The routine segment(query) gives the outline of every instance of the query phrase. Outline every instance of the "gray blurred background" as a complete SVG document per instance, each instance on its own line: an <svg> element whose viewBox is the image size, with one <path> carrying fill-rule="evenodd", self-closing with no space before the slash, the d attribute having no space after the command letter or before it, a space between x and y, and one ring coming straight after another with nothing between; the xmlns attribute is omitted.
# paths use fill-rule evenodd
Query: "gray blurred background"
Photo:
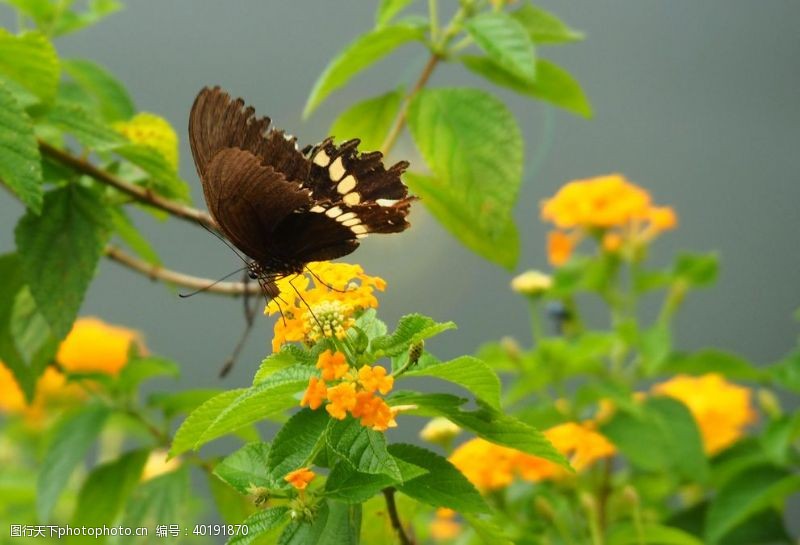
<svg viewBox="0 0 800 545"><path fill-rule="evenodd" d="M773 362L793 347L799 329L791 315L800 304L798 237L800 192L800 1L711 0L707 1L595 0L588 2L539 2L588 36L584 43L539 49L539 53L568 69L584 86L596 113L588 121L481 83L458 66L445 66L433 75L431 86L479 85L509 101L525 133L526 179L516 211L523 249L518 270L547 267L544 249L546 228L538 219L539 202L568 180L619 171L651 191L657 203L676 207L681 228L664 236L655 247L653 262L666 263L677 250L718 251L724 267L717 287L691 295L679 321L675 340L684 349L721 346L759 362ZM195 205L204 205L185 135L189 108L197 91L206 84L220 84L308 144L322 139L335 115L351 104L416 77L427 57L421 45L408 46L333 96L305 123L299 116L313 82L332 55L372 24L376 0L292 1L129 0L127 8L94 28L56 42L62 56L89 58L106 66L127 86L139 109L164 115L181 136L181 173L191 184ZM526 304L507 287L512 274L469 253L417 205L411 216L413 228L400 236L372 236L350 259L388 280L389 289L381 298L380 315L392 325L403 313L418 312L459 323L459 329L435 340L429 347L442 358L473 352L481 343L509 334L529 343ZM182 363L185 373L177 387L237 387L248 383L260 359L268 353L272 321L261 317L235 371L221 384L216 374L243 327L241 301L208 294L182 300L173 292L109 261L102 262L81 313L143 330L151 350ZM209 233L180 221L158 222L139 212L135 218L170 268L201 276L219 277L240 266L236 257ZM0 200L0 253L14 250L13 228L24 209L4 193ZM421 163L406 139L391 157ZM14 20L8 7L1 7L0 23L10 27Z"/></svg>

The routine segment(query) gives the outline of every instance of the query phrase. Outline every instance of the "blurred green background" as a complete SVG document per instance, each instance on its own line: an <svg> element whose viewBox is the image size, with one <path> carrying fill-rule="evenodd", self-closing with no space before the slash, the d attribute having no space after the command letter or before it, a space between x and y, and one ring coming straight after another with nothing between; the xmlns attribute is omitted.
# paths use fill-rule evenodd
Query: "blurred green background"
<svg viewBox="0 0 800 545"><path fill-rule="evenodd" d="M486 85L454 64L436 71L431 86L479 85L510 102L525 133L526 179L516 211L523 247L519 268L547 268L544 246L546 228L538 220L539 202L568 180L618 171L651 191L657 203L676 207L681 227L656 243L653 260L664 264L678 250L719 251L723 270L718 286L692 295L678 322L676 340L679 347L721 346L763 363L778 359L795 343L798 327L791 315L800 304L800 211L800 31L800 2L790 0L636 1L597 0L590 2L539 2L588 36L586 41L546 52L580 81L593 104L596 117L588 121ZM127 86L140 109L166 116L181 136L181 173L192 185L195 204L205 207L185 136L189 108L200 87L218 83L250 103L306 144L322 139L336 114L357 100L378 94L397 84L413 81L427 58L422 46L408 46L333 96L308 122L299 115L313 82L332 55L372 24L376 2L362 0L294 1L135 0L100 25L56 41L61 56L90 58L106 66ZM381 317L392 325L403 313L418 312L459 323L460 329L436 340L432 350L443 358L473 352L482 342L509 335L528 343L527 305L507 288L511 273L487 263L461 246L416 204L411 219L414 228L399 236L372 236L350 259L388 280L389 289L381 298ZM220 386L216 373L243 329L242 301L207 294L181 300L174 291L104 260L81 312L144 331L151 350L180 362L185 370L180 387ZM177 221L159 223L141 212L136 219L170 268L201 276L219 277L239 267L238 259L208 232ZM261 317L237 366L222 386L232 388L250 382L254 369L269 349L272 320ZM16 200L4 194L0 201L0 253L13 250L13 227L24 210ZM406 140L396 148L390 160L421 161ZM12 10L2 6L0 24L13 29Z"/></svg>

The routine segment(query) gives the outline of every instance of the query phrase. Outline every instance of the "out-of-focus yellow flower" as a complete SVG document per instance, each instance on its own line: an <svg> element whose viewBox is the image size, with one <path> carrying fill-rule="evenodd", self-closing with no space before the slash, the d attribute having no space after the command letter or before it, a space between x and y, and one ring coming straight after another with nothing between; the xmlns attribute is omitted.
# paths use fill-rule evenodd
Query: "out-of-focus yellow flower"
<svg viewBox="0 0 800 545"><path fill-rule="evenodd" d="M168 459L169 454L167 450L157 449L150 452L142 472L140 480L143 482L178 469L182 465L179 458Z"/></svg>
<svg viewBox="0 0 800 545"><path fill-rule="evenodd" d="M449 445L452 440L461 432L461 428L446 418L442 417L436 417L429 421L420 432L419 436L424 440L434 444L443 445Z"/></svg>
<svg viewBox="0 0 800 545"><path fill-rule="evenodd" d="M453 510L446 508L438 508L434 518L430 525L430 534L433 539L437 541L445 541L453 539L459 535L461 531L461 526L458 522L454 520L456 514Z"/></svg>
<svg viewBox="0 0 800 545"><path fill-rule="evenodd" d="M713 373L697 377L679 375L665 382L655 385L652 389L654 393L673 397L686 405L696 420L702 436L705 451L709 456L718 453L731 445L744 435L744 428L756 421L757 415L752 403L752 390L729 382L721 375Z"/></svg>
<svg viewBox="0 0 800 545"><path fill-rule="evenodd" d="M501 446L477 438L460 445L451 455L450 460L478 489L486 491L504 487L510 484L516 476L533 482L565 476L566 470L545 459L527 454L517 450ZM613 456L616 452L615 447L603 436L594 430L594 424L589 421L581 423L565 423L546 430L544 434L553 444L556 449L567 457L576 471L583 471L600 459Z"/></svg>
<svg viewBox="0 0 800 545"><path fill-rule="evenodd" d="M629 242L635 245L646 243L663 231L675 228L677 224L677 216L672 208L653 206L650 195L643 189L630 182L618 173L594 178L569 182L557 192L555 196L543 202L541 216L543 220L554 223L558 230L548 235L548 253L551 263L558 266L566 262L578 242L587 234L598 237L604 250L608 252L617 252Z"/></svg>
<svg viewBox="0 0 800 545"><path fill-rule="evenodd" d="M273 349L276 353L285 342L301 342L314 343L325 337L343 338L347 330L354 322L354 313L367 308L377 308L378 301L374 294L375 290L383 291L387 285L383 279L367 275L359 265L342 263L316 262L308 265L313 281L305 275L284 278L277 282L281 296L268 303L264 312L270 315L281 313L281 319L277 320L274 328Z"/></svg>
<svg viewBox="0 0 800 545"><path fill-rule="evenodd" d="M51 366L47 368L37 381L33 401L28 403L15 377L9 369L0 360L0 412L23 415L29 424L38 424L46 414L47 407L51 405L74 400L81 397L81 392L73 385L67 385L64 375Z"/></svg>
<svg viewBox="0 0 800 545"><path fill-rule="evenodd" d="M292 471L283 478L297 490L304 490L308 485L316 476L313 471L306 467Z"/></svg>
<svg viewBox="0 0 800 545"><path fill-rule="evenodd" d="M127 363L130 349L132 345L136 346L141 354L146 351L139 332L125 328L108 324L99 319L91 317L79 318L74 324L72 329L60 346L56 356L56 362L67 371L78 373L87 373L92 372L116 375Z"/></svg>
<svg viewBox="0 0 800 545"><path fill-rule="evenodd" d="M511 282L511 286L512 290L518 293L531 296L540 294L548 290L552 287L552 277L536 270L529 270L513 278Z"/></svg>
<svg viewBox="0 0 800 545"><path fill-rule="evenodd" d="M136 115L128 121L114 123L114 128L131 142L152 148L160 154L174 169L178 169L178 136L168 121L157 115L150 113L143 112Z"/></svg>

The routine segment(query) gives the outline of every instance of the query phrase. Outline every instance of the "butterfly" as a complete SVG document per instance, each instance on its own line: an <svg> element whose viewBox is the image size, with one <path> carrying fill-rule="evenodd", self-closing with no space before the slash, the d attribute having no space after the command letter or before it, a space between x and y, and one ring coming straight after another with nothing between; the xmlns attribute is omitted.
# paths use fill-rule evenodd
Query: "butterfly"
<svg viewBox="0 0 800 545"><path fill-rule="evenodd" d="M280 295L275 280L294 274L301 274L309 262L329 260L351 254L368 234L401 232L410 226L406 219L412 199L400 177L409 164L405 160L385 169L380 152L358 153L359 139L348 140L337 146L332 137L299 150L294 137L272 127L270 117L256 117L255 110L218 87L201 89L190 111L189 135L192 154L202 185L205 201L222 234L249 258L249 276L259 282L266 297L272 299Z"/></svg>

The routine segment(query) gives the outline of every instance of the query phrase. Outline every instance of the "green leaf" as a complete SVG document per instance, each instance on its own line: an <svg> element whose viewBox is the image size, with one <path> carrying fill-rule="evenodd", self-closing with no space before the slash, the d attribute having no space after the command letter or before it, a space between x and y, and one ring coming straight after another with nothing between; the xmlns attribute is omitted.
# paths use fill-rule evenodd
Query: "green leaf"
<svg viewBox="0 0 800 545"><path fill-rule="evenodd" d="M480 494L461 472L446 459L433 452L417 446L406 444L394 444L389 447L389 452L396 458L428 470L428 473L397 485L399 491L417 500L436 507L445 507L453 509L461 513L484 513L490 510Z"/></svg>
<svg viewBox="0 0 800 545"><path fill-rule="evenodd" d="M41 470L38 476L36 506L38 515L41 520L48 520L52 511L72 472L83 459L99 434L109 413L105 407L90 405L75 413L68 415L58 424L41 464Z"/></svg>
<svg viewBox="0 0 800 545"><path fill-rule="evenodd" d="M697 255L684 253L677 256L676 261L673 267L673 275L684 280L694 287L701 287L710 285L714 283L718 275L719 263L717 254Z"/></svg>
<svg viewBox="0 0 800 545"><path fill-rule="evenodd" d="M337 463L329 474L325 484L325 495L329 498L348 503L362 503L379 493L384 488L416 478L427 473L425 469L394 457L402 476L400 482L385 474L369 474L356 471L348 461L342 461ZM391 453L394 445L390 445L388 449Z"/></svg>
<svg viewBox="0 0 800 545"><path fill-rule="evenodd" d="M758 381L766 377L764 372L746 360L734 354L715 349L709 348L689 354L681 354L673 356L665 365L662 372L666 374L688 374L697 376L709 373L720 373L729 379L736 380Z"/></svg>
<svg viewBox="0 0 800 545"><path fill-rule="evenodd" d="M652 397L645 402L638 414L618 412L613 419L602 427L602 433L610 439L630 461L633 465L648 471L657 471L676 470L684 477L696 482L704 482L708 477L708 467L699 430L695 421L688 409L679 401L666 397Z"/></svg>
<svg viewBox="0 0 800 545"><path fill-rule="evenodd" d="M250 516L242 523L248 527L247 533L241 533L232 537L227 542L228 545L248 545L254 542L259 538L264 536L283 523L289 520L289 507L280 506L278 507L271 507L257 512Z"/></svg>
<svg viewBox="0 0 800 545"><path fill-rule="evenodd" d="M526 3L519 9L511 13L511 16L523 26L533 42L538 44L555 43L561 43L579 41L584 39L584 34L569 27L554 15L540 8L529 3Z"/></svg>
<svg viewBox="0 0 800 545"><path fill-rule="evenodd" d="M357 471L370 474L385 474L397 481L402 480L402 475L397 463L387 450L387 443L384 434L362 426L359 421L350 417L343 420L330 420L326 436L327 445L337 454L342 457Z"/></svg>
<svg viewBox="0 0 800 545"><path fill-rule="evenodd" d="M71 524L78 526L89 525L112 525L118 515L122 510L128 498L138 483L149 454L148 450L136 450L127 453L115 460L96 467L87 477L80 491L76 508Z"/></svg>
<svg viewBox="0 0 800 545"><path fill-rule="evenodd" d="M168 393L160 392L151 394L148 399L148 405L154 407L160 408L163 412L166 418L170 419L176 415L191 412L205 402L214 396L220 393L220 389L195 389L174 393Z"/></svg>
<svg viewBox="0 0 800 545"><path fill-rule="evenodd" d="M515 545L495 523L490 520L480 518L476 516L464 513L463 517L470 525L481 540L484 545Z"/></svg>
<svg viewBox="0 0 800 545"><path fill-rule="evenodd" d="M210 473L205 472L213 501L216 509L223 522L227 524L240 524L246 519L258 511L258 507L254 503L252 497L241 493Z"/></svg>
<svg viewBox="0 0 800 545"><path fill-rule="evenodd" d="M176 433L170 455L174 456L190 449L196 449L205 443L248 425L259 421L272 414L282 411L298 404L295 394L306 386L310 377L316 374L316 370L310 366L296 365L275 373L260 383L250 388L225 392L211 399L196 409L184 422Z"/></svg>
<svg viewBox="0 0 800 545"><path fill-rule="evenodd" d="M162 263L154 248L147 239L138 230L131 220L126 214L122 207L111 207L109 211L114 232L133 250L142 258L149 263L153 265L161 265Z"/></svg>
<svg viewBox="0 0 800 545"><path fill-rule="evenodd" d="M763 466L756 468L752 468L727 482L718 492L714 501L710 506L706 518L705 537L708 543L715 543L744 521L771 506L782 504L788 496L800 490L800 475L770 466Z"/></svg>
<svg viewBox="0 0 800 545"><path fill-rule="evenodd" d="M410 314L401 318L394 333L373 339L370 348L383 356L396 356L407 350L412 344L439 334L444 331L457 328L454 322L438 323L429 317L418 314Z"/></svg>
<svg viewBox="0 0 800 545"><path fill-rule="evenodd" d="M406 24L397 24L382 27L371 31L359 37L336 56L328 65L315 83L304 109L303 118L308 117L329 94L343 86L357 74L401 46L413 41L423 40L424 32L420 27Z"/></svg>
<svg viewBox="0 0 800 545"><path fill-rule="evenodd" d="M426 89L417 94L410 104L408 122L411 133L434 177L407 175L406 182L422 199L431 212L463 243L481 255L508 268L512 268L518 256L518 241L511 215L522 179L523 144L520 130L514 117L502 102L487 93L475 89L455 88L451 89Z"/></svg>
<svg viewBox="0 0 800 545"><path fill-rule="evenodd" d="M313 410L305 408L294 415L287 421L275 436L269 455L267 466L268 470L277 480L297 469L308 466L314 455L325 439L325 432L328 426L330 418L325 410ZM283 485L289 486L284 481Z"/></svg>
<svg viewBox="0 0 800 545"><path fill-rule="evenodd" d="M48 111L41 121L45 124L55 127L73 136L81 144L90 150L99 152L112 150L127 143L126 139L92 114L80 105L56 101L52 108Z"/></svg>
<svg viewBox="0 0 800 545"><path fill-rule="evenodd" d="M227 457L214 468L214 474L242 494L251 494L253 487L272 489L279 488L284 484L277 481L270 472L267 466L270 449L270 443L256 442L246 445Z"/></svg>
<svg viewBox="0 0 800 545"><path fill-rule="evenodd" d="M277 371L291 366L295 364L315 365L316 359L312 357L311 353L304 348L291 344L287 344L281 347L281 351L277 353L273 353L263 360L254 377L253 386L258 385L271 375Z"/></svg>
<svg viewBox="0 0 800 545"><path fill-rule="evenodd" d="M334 122L329 132L339 140L345 140L356 138L361 140L361 148L365 150L378 150L382 145L398 113L403 96L403 88L385 94L359 102L343 112Z"/></svg>
<svg viewBox="0 0 800 545"><path fill-rule="evenodd" d="M128 527L154 526L169 521L173 524L183 522L181 516L185 513L190 491L189 467L185 465L176 470L151 479L141 484L135 491L125 510L125 515L122 525Z"/></svg>
<svg viewBox="0 0 800 545"><path fill-rule="evenodd" d="M395 17L399 13L411 4L412 4L414 0L381 0L376 15L376 26L383 26L391 22Z"/></svg>
<svg viewBox="0 0 800 545"><path fill-rule="evenodd" d="M486 12L468 20L465 26L470 35L494 62L510 73L524 80L531 81L536 77L536 63L533 44L522 24L505 12Z"/></svg>
<svg viewBox="0 0 800 545"><path fill-rule="evenodd" d="M404 376L433 376L460 385L496 409L500 409L500 398L501 386L499 378L487 364L476 358L469 356L463 356L447 362L435 362L429 363L430 359L422 358L418 365L406 372Z"/></svg>
<svg viewBox="0 0 800 545"><path fill-rule="evenodd" d="M349 505L338 501L326 500L320 507L311 521L303 520L296 520L289 524L278 541L279 545L358 545L361 522L361 505Z"/></svg>
<svg viewBox="0 0 800 545"><path fill-rule="evenodd" d="M639 545L643 543L658 545L703 545L702 541L696 537L680 529L664 525L651 523L642 525L641 532L632 524L626 523L612 530L608 541L608 545Z"/></svg>
<svg viewBox="0 0 800 545"><path fill-rule="evenodd" d="M85 11L79 12L68 10L61 12L56 20L56 24L53 30L54 35L58 36L74 32L95 24L110 15L121 9L124 5L117 0L90 0Z"/></svg>
<svg viewBox="0 0 800 545"><path fill-rule="evenodd" d="M39 309L57 338L63 338L70 329L94 274L108 236L108 214L96 193L75 184L49 192L45 197L41 216L29 211L16 226L15 235L22 265L31 292Z"/></svg>
<svg viewBox="0 0 800 545"><path fill-rule="evenodd" d="M548 60L540 59L536 60L536 75L534 79L530 80L523 79L506 70L491 59L486 57L470 55L464 55L459 58L469 70L500 86L508 88L520 94L533 97L545 101L571 112L587 118L592 117L592 108L585 94L578 81L565 70Z"/></svg>
<svg viewBox="0 0 800 545"><path fill-rule="evenodd" d="M30 209L38 214L42 206L42 177L41 158L32 122L5 85L0 82L0 180Z"/></svg>
<svg viewBox="0 0 800 545"><path fill-rule="evenodd" d="M103 67L91 61L82 59L70 59L63 61L63 68L75 82L94 99L103 118L108 122L128 120L133 116L136 110L135 106L125 87L109 72Z"/></svg>
<svg viewBox="0 0 800 545"><path fill-rule="evenodd" d="M39 32L30 32L19 35L12 34L0 27L0 73L16 81L39 98L43 102L47 103L54 99L57 91L60 74L59 60L56 50L47 38Z"/></svg>
<svg viewBox="0 0 800 545"><path fill-rule="evenodd" d="M132 392L142 383L148 380L159 377L165 377L178 378L180 374L180 369L177 363L162 357L154 356L132 358L120 371L117 381L118 385L123 391Z"/></svg>
<svg viewBox="0 0 800 545"><path fill-rule="evenodd" d="M144 185L155 190L163 196L183 202L188 202L190 193L188 184L180 178L176 170L160 152L153 148L143 145L130 143L114 148L115 152L141 169L144 174Z"/></svg>
<svg viewBox="0 0 800 545"><path fill-rule="evenodd" d="M778 387L800 393L800 352L795 352L790 354L781 361L766 368L765 371L775 386Z"/></svg>
<svg viewBox="0 0 800 545"><path fill-rule="evenodd" d="M422 394L406 392L398 392L390 397L390 405L417 405L418 409L408 413L426 416L444 416L460 427L467 429L488 441L520 450L529 454L541 457L569 469L569 463L538 430L509 415L492 408L478 400L478 409L469 412L460 408L467 400L447 394Z"/></svg>

